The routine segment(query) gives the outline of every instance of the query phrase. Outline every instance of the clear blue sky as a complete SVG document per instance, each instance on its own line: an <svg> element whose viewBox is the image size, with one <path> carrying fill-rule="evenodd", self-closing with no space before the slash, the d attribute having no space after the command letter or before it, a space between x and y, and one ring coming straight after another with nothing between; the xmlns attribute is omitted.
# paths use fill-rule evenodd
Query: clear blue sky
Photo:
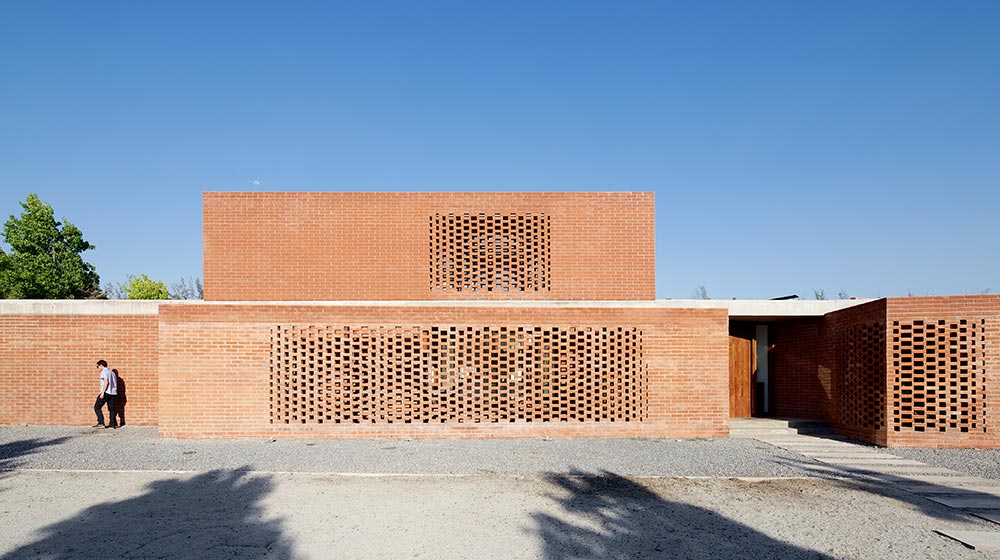
<svg viewBox="0 0 1000 560"><path fill-rule="evenodd" d="M201 273L201 191L212 190L653 190L657 200L657 297L687 299L700 284L715 298L766 298L794 293L812 299L814 288L864 297L1000 292L1000 1L580 2L5 2L0 17L0 217L20 212L19 202L34 191L98 247L86 254L106 282L142 272L168 283Z"/></svg>

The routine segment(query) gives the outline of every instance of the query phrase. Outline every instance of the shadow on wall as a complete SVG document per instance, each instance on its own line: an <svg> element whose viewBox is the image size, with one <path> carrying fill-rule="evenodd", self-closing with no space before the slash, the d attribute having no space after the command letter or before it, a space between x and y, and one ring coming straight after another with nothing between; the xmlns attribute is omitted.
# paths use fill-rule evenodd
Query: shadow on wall
<svg viewBox="0 0 1000 560"><path fill-rule="evenodd" d="M543 544L544 556L547 560L628 559L640 558L731 559L755 559L764 558L832 560L830 556L773 539L745 525L728 519L710 510L688 504L668 501L646 488L621 476L606 471L601 475L577 473L548 475L549 481L567 492L566 497L557 498L567 516L577 520L574 524L547 514L535 513L533 517Z"/></svg>
<svg viewBox="0 0 1000 560"><path fill-rule="evenodd" d="M183 480L164 480L151 483L144 495L115 502L113 489L95 489L108 497L109 501L89 508L71 518L43 529L38 540L14 550L0 558L6 560L29 558L64 559L125 557L146 558L263 558L280 560L292 558L291 548L282 534L279 520L264 521L265 513L258 502L272 490L271 478L260 475L249 475L246 468L234 471L213 471Z"/></svg>

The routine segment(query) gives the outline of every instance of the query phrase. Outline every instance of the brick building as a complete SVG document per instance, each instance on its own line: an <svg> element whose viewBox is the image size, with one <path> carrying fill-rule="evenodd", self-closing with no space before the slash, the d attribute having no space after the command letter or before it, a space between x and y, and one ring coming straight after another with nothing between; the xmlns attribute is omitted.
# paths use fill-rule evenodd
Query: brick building
<svg viewBox="0 0 1000 560"><path fill-rule="evenodd" d="M203 198L205 302L13 301L0 303L0 381L16 387L31 379L31 399L14 401L0 412L0 424L87 424L92 420L93 362L103 356L119 369L128 389L127 422L157 426L162 437L402 438L537 437L727 437L731 418L758 415L824 419L842 434L888 446L991 447L999 445L1000 384L995 381L1000 296L914 297L858 301L676 301L655 299L654 210L652 193L206 193Z"/></svg>

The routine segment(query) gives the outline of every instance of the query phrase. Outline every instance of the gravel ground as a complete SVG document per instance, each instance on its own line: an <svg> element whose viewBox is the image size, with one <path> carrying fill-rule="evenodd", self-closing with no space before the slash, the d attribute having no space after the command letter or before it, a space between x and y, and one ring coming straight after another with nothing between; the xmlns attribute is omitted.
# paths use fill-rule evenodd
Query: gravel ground
<svg viewBox="0 0 1000 560"><path fill-rule="evenodd" d="M983 478L1000 479L1000 449L948 449L894 448L887 450L896 456L923 462L932 466L949 468Z"/></svg>
<svg viewBox="0 0 1000 560"><path fill-rule="evenodd" d="M0 560L113 558L206 559L237 558L268 559L388 558L597 560L642 558L827 560L1000 559L1000 552L976 552L935 533L935 529L991 531L988 523L909 494L872 492L843 481L808 479L741 480L545 475L413 476L383 477L228 471L197 473L133 472L88 472L23 470L0 478Z"/></svg>
<svg viewBox="0 0 1000 560"><path fill-rule="evenodd" d="M443 440L394 441L300 440L277 441L187 440L157 439L155 428L127 426L118 430L92 430L88 428L7 426L0 428L0 468L41 469L145 470L200 471L245 468L255 471L279 472L458 474L516 474L585 471L641 476L740 476L745 477L808 476L798 465L816 463L796 454L750 439L688 440L661 439Z"/></svg>
<svg viewBox="0 0 1000 560"><path fill-rule="evenodd" d="M128 427L115 431L84 428L2 426L0 429L0 560L150 557L163 558L500 558L585 559L614 558L949 559L1000 559L1000 552L973 551L934 532L941 529L997 532L997 526L870 478L781 478L755 481L730 477L803 477L814 461L752 439L695 440L637 439L402 441L242 441L157 439L155 428ZM980 476L996 477L1000 452L991 451L900 449L888 452Z"/></svg>

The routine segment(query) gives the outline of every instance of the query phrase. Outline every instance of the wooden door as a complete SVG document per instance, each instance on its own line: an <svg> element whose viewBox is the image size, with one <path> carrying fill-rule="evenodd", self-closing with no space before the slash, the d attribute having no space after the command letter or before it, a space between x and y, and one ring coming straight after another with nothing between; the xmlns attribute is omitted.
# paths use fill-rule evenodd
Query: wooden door
<svg viewBox="0 0 1000 560"><path fill-rule="evenodd" d="M754 326L750 324L730 323L729 363L730 373L730 416L734 418L750 417L752 413L752 398L756 371L755 360Z"/></svg>

